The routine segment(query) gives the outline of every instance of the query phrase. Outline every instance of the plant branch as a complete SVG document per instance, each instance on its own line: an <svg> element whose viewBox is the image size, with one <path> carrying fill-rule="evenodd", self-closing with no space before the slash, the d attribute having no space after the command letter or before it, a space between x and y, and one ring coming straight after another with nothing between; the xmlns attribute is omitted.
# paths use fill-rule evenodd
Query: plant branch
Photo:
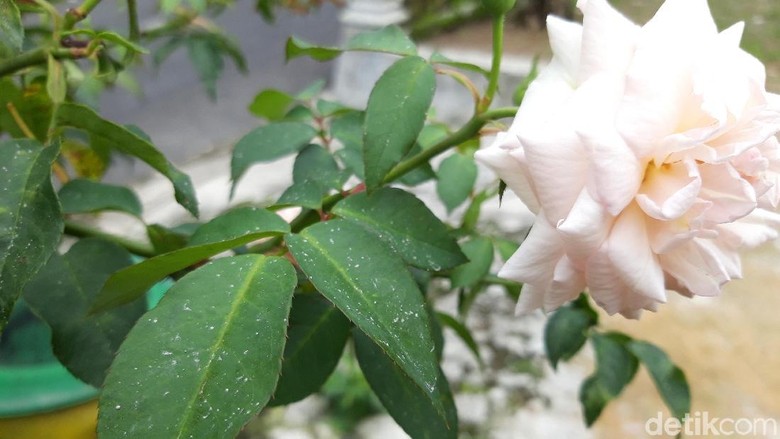
<svg viewBox="0 0 780 439"><path fill-rule="evenodd" d="M152 257L157 254L152 247L146 244L142 243L126 238L114 235L84 224L66 220L65 223L65 234L75 237L83 238L87 238L91 237L103 239L114 243L124 248L134 254L143 257Z"/></svg>
<svg viewBox="0 0 780 439"><path fill-rule="evenodd" d="M412 170L427 162L434 157L444 152L450 148L466 141L477 135L485 124L491 120L496 119L515 116L517 109L510 107L487 111L475 116L459 130L451 135L443 139L436 144L412 157L400 163L388 173L384 180L385 185L396 180Z"/></svg>
<svg viewBox="0 0 780 439"><path fill-rule="evenodd" d="M489 80L488 88L479 108L481 112L486 111L490 106L494 98L498 88L498 84L500 76L500 71L503 52L503 46L504 26L505 16L503 15L494 18L493 27L492 63Z"/></svg>
<svg viewBox="0 0 780 439"><path fill-rule="evenodd" d="M89 14L102 0L85 0L79 7L68 9L65 16L64 30L70 30L79 22L85 19Z"/></svg>
<svg viewBox="0 0 780 439"><path fill-rule="evenodd" d="M48 56L51 55L56 59L76 59L88 57L96 50L83 48L74 47L72 48L40 48L23 53L13 58L0 62L0 77L14 73L25 68L43 64L48 61Z"/></svg>
<svg viewBox="0 0 780 439"><path fill-rule="evenodd" d="M129 37L130 40L135 42L139 40L140 36L140 30L138 18L137 4L136 0L127 0L128 15Z"/></svg>

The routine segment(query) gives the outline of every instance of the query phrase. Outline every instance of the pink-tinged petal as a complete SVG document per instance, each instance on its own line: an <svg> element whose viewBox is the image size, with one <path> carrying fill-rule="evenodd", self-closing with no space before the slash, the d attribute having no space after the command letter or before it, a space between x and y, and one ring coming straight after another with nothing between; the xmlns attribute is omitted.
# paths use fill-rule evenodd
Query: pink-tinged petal
<svg viewBox="0 0 780 439"><path fill-rule="evenodd" d="M679 218L687 212L696 200L702 184L695 162L687 161L681 163L663 164L659 167L652 163L648 165L643 182L639 190L636 200L639 205L650 217L661 220L671 220Z"/></svg>
<svg viewBox="0 0 780 439"><path fill-rule="evenodd" d="M763 209L757 209L749 215L733 223L719 225L718 228L722 240L733 248L749 247L748 248L756 247L763 244L768 241L778 238L780 227L780 214Z"/></svg>
<svg viewBox="0 0 780 439"><path fill-rule="evenodd" d="M567 215L587 180L588 161L585 152L579 139L573 131L565 131L567 127L559 127L557 132L555 126L551 125L535 133L519 136L522 142L529 169L541 207L552 222L558 222Z"/></svg>
<svg viewBox="0 0 780 439"><path fill-rule="evenodd" d="M699 170L702 181L702 185L699 197L714 204L704 214L704 220L718 224L732 222L747 215L757 207L757 200L755 191L751 184L742 178L736 170L729 164L720 165L700 165Z"/></svg>
<svg viewBox="0 0 780 439"><path fill-rule="evenodd" d="M544 302L545 288L536 286L531 284L524 284L521 289L521 293L515 308L515 314L518 316L524 315L543 307Z"/></svg>
<svg viewBox="0 0 780 439"><path fill-rule="evenodd" d="M717 261L713 261L712 255L706 252L692 240L687 244L679 247L672 251L658 256L659 261L665 272L672 276L691 293L699 296L712 297L720 294L722 286L730 279L724 268L718 267Z"/></svg>
<svg viewBox="0 0 780 439"><path fill-rule="evenodd" d="M717 28L710 11L707 0L666 0L653 17L643 28L647 38L668 41L676 41L678 45L699 43L718 34Z"/></svg>
<svg viewBox="0 0 780 439"><path fill-rule="evenodd" d="M586 273L586 279L590 294L594 301L610 315L620 313L628 318L638 318L641 309L654 310L656 305L655 301L628 288L604 249L594 254L589 261Z"/></svg>
<svg viewBox="0 0 780 439"><path fill-rule="evenodd" d="M539 205L532 183L529 178L529 174L520 143L515 134L507 133L499 133L496 139L491 146L481 149L475 153L475 159L491 168L523 202L533 213L538 213Z"/></svg>
<svg viewBox="0 0 780 439"><path fill-rule="evenodd" d="M608 256L614 267L614 271L619 274L622 282L627 286L629 290L647 297L657 302L666 302L663 272L655 255L651 249L646 222L646 218L637 205L632 204L617 218L605 245Z"/></svg>
<svg viewBox="0 0 780 439"><path fill-rule="evenodd" d="M583 269L587 259L590 255L599 249L610 231L614 218L605 211L604 207L593 199L587 190L583 190L566 218L558 223L557 228L563 239L565 251L577 267Z"/></svg>
<svg viewBox="0 0 780 439"><path fill-rule="evenodd" d="M538 78L531 83L525 95L522 103L513 122L508 131L515 134L519 133L526 129L545 123L556 116L560 112L562 107L572 96L574 89L571 81L562 70L560 63L554 61L543 69Z"/></svg>
<svg viewBox="0 0 780 439"><path fill-rule="evenodd" d="M595 198L605 205L609 213L614 216L620 213L635 197L641 184L646 164L638 159L619 134L615 130L605 130L579 131L580 138L589 150L592 168L592 183L589 187L594 194Z"/></svg>
<svg viewBox="0 0 780 439"><path fill-rule="evenodd" d="M545 288L549 285L552 280L555 267L563 254L563 244L558 233L546 219L543 213L539 213L529 234L516 251L499 271L498 275L503 278L514 280L526 284L533 284Z"/></svg>
<svg viewBox="0 0 780 439"><path fill-rule="evenodd" d="M580 62L583 29L581 25L577 23L566 21L551 15L546 20L550 44L553 54L553 62L558 62L572 81L577 78L577 74Z"/></svg>
<svg viewBox="0 0 780 439"><path fill-rule="evenodd" d="M586 285L584 272L577 269L570 259L565 256L558 262L555 268L552 281L544 297L544 308L546 312L550 312L558 308L562 305L578 297L581 292L585 289Z"/></svg>
<svg viewBox="0 0 780 439"><path fill-rule="evenodd" d="M651 247L654 253L659 254L666 253L681 245L685 244L694 238L715 239L718 237L718 232L712 228L706 228L704 223L701 218L706 210L710 208L712 203L707 201L697 200L684 216L674 221L662 221L649 218L647 221Z"/></svg>
<svg viewBox="0 0 780 439"><path fill-rule="evenodd" d="M607 71L622 74L626 71L633 55L635 45L635 41L640 28L626 18L612 7L606 0L589 0L578 2L578 6L583 12L582 50L580 60L578 82L582 83L594 75Z"/></svg>
<svg viewBox="0 0 780 439"><path fill-rule="evenodd" d="M541 206L550 221L554 224L567 216L580 192L587 185L589 166L588 153L577 132L585 114L589 114L594 103L605 97L614 95L616 86L614 82L606 81L601 77L595 77L580 86L562 107L557 115L545 123L533 126L521 127L518 136L524 148L525 155Z"/></svg>

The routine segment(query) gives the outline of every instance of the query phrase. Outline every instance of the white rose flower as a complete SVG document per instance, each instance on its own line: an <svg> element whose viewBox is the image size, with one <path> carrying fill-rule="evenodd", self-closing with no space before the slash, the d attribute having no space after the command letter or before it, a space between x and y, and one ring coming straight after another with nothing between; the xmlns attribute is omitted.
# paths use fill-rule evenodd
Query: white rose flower
<svg viewBox="0 0 780 439"><path fill-rule="evenodd" d="M524 283L517 309L519 314L539 308L551 310L574 298L586 288L595 301L610 314L619 313L632 318L666 301L668 290L685 295L716 296L726 282L742 275L738 249L777 238L780 216L772 211L780 200L780 148L775 134L780 130L780 97L765 91L765 66L739 47L743 26L741 22L719 33L705 0L668 0L643 28L632 23L603 0L579 0L578 5L585 17L582 25L550 17L547 22L554 59L531 85L509 131L500 134L491 146L478 152L476 158L491 167L537 216L532 231L498 275Z"/></svg>

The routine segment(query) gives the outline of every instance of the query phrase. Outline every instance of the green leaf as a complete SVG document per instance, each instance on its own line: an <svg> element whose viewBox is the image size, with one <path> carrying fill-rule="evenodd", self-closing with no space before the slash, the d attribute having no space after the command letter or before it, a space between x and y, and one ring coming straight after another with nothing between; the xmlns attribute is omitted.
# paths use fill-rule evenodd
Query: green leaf
<svg viewBox="0 0 780 439"><path fill-rule="evenodd" d="M322 202L323 196L327 193L327 189L318 182L306 180L292 185L285 190L275 204L278 206L298 206L318 210L322 208Z"/></svg>
<svg viewBox="0 0 780 439"><path fill-rule="evenodd" d="M94 110L81 105L70 103L62 103L57 114L57 123L61 126L68 126L86 131L91 135L101 137L110 142L115 149L140 159L169 179L174 187L176 200L194 216L198 216L198 208L196 195L189 177L173 166L162 153L155 148L150 142L127 128L101 118Z"/></svg>
<svg viewBox="0 0 780 439"><path fill-rule="evenodd" d="M44 147L34 140L8 140L0 142L0 209L0 335L7 324L11 312L26 283L38 272L55 250L63 231L63 222L61 217L60 206L51 183L51 166L59 153L59 145Z"/></svg>
<svg viewBox="0 0 780 439"><path fill-rule="evenodd" d="M344 165L346 170L361 180L364 180L364 172L362 152L361 151L348 148L344 148L337 151L334 155L339 158Z"/></svg>
<svg viewBox="0 0 780 439"><path fill-rule="evenodd" d="M423 164L413 169L402 176L398 179L398 183L409 186L416 186L436 178L436 174L433 169L430 163L423 163ZM423 151L422 147L417 143L416 143L402 160L406 160Z"/></svg>
<svg viewBox="0 0 780 439"><path fill-rule="evenodd" d="M470 330L465 325L455 318L445 313L438 312L437 315L439 322L453 330L472 352L480 365L484 366L478 346L472 335Z"/></svg>
<svg viewBox="0 0 780 439"><path fill-rule="evenodd" d="M96 38L113 43L120 46L125 48L132 52L142 54L146 54L150 52L145 48L127 39L119 34L115 32L109 31L101 31L96 34Z"/></svg>
<svg viewBox="0 0 780 439"><path fill-rule="evenodd" d="M0 57L2 59L3 51L7 51L11 55L15 54L21 51L24 38L24 29L19 9L16 4L15 0L0 0Z"/></svg>
<svg viewBox="0 0 780 439"><path fill-rule="evenodd" d="M437 193L449 212L455 209L468 199L473 189L477 176L477 166L472 158L459 153L454 153L442 161L438 170Z"/></svg>
<svg viewBox="0 0 780 439"><path fill-rule="evenodd" d="M316 135L317 131L309 125L299 122L275 122L255 129L239 140L234 149L231 164L231 175L234 190L238 181L248 168L257 163L272 161L296 152L307 146Z"/></svg>
<svg viewBox="0 0 780 439"><path fill-rule="evenodd" d="M141 216L142 208L139 200L133 191L123 186L112 185L85 179L74 179L65 184L60 190L58 194L62 207L63 212L67 214L100 212L109 210L126 212L137 217Z"/></svg>
<svg viewBox="0 0 780 439"><path fill-rule="evenodd" d="M191 62L198 74L201 81L209 96L212 100L216 99L216 82L224 68L224 63L221 55L217 47L208 38L191 38L187 40L187 51Z"/></svg>
<svg viewBox="0 0 780 439"><path fill-rule="evenodd" d="M387 354L433 402L438 412L445 413L436 393L439 373L435 350L423 297L401 259L384 243L357 225L344 220L332 220L308 227L296 235L287 235L286 240L289 250L316 288L333 303L353 322L383 349Z"/></svg>
<svg viewBox="0 0 780 439"><path fill-rule="evenodd" d="M476 194L472 199L463 215L461 227L459 228L459 232L465 235L472 234L476 230L481 213L482 204L492 195L486 190Z"/></svg>
<svg viewBox="0 0 780 439"><path fill-rule="evenodd" d="M190 239L190 246L151 258L116 273L110 277L97 297L90 311L94 313L127 303L139 297L158 281L171 274L184 269L218 254L262 238L290 232L289 225L277 215L264 209L246 207L233 210L201 226Z"/></svg>
<svg viewBox="0 0 780 439"><path fill-rule="evenodd" d="M579 397L581 403L586 424L589 428L596 421L606 406L613 398L606 390L596 375L587 378L582 384L580 388Z"/></svg>
<svg viewBox="0 0 780 439"><path fill-rule="evenodd" d="M363 145L363 136L364 112L354 111L333 120L330 127L331 136L341 142L345 148L362 151Z"/></svg>
<svg viewBox="0 0 780 439"><path fill-rule="evenodd" d="M590 337L596 356L597 369L596 374L604 389L613 397L617 397L634 377L638 368L638 360L627 347L631 339L623 334L613 333L604 334L594 333Z"/></svg>
<svg viewBox="0 0 780 439"><path fill-rule="evenodd" d="M597 315L591 310L583 309L573 304L568 304L558 309L548 320L545 327L544 338L546 354L553 368L557 368L558 361L570 359L580 350L587 340L587 331L597 323Z"/></svg>
<svg viewBox="0 0 780 439"><path fill-rule="evenodd" d="M435 74L432 67L421 58L415 56L401 59L386 70L376 83L369 97L364 124L363 148L366 180L366 184L369 190L376 189L381 185L386 174L403 159L412 148L424 124L427 112L431 104L436 85Z"/></svg>
<svg viewBox="0 0 780 439"><path fill-rule="evenodd" d="M9 103L13 106L33 133L37 139L46 139L52 115L52 103L46 89L45 81L35 81L21 88L17 87L12 78L1 78L0 83L0 130L8 133L15 138L23 138L28 136L19 127L8 109Z"/></svg>
<svg viewBox="0 0 780 439"><path fill-rule="evenodd" d="M295 37L289 37L286 46L286 60L290 60L302 56L308 56L318 61L328 61L338 56L345 51L365 51L386 53L409 56L417 54L416 46L398 26L391 25L381 29L356 35L349 40L343 49L332 47L318 46Z"/></svg>
<svg viewBox="0 0 780 439"><path fill-rule="evenodd" d="M306 181L313 181L328 189L340 189L344 182L344 177L342 172L332 155L326 149L321 146L312 144L307 146L300 152L295 161L293 169L293 181L296 183L302 183Z"/></svg>
<svg viewBox="0 0 780 439"><path fill-rule="evenodd" d="M298 401L319 390L336 367L338 363L350 334L350 322L339 310L318 294L298 294L294 296L280 378L270 405L283 405Z"/></svg>
<svg viewBox="0 0 780 439"><path fill-rule="evenodd" d="M47 82L46 86L47 92L53 103L57 104L61 103L65 100L67 92L67 84L62 63L54 58L52 55L49 54L47 64Z"/></svg>
<svg viewBox="0 0 780 439"><path fill-rule="evenodd" d="M257 117L265 118L270 121L275 121L283 119L294 100L290 95L281 91L274 89L268 89L260 92L249 106L249 111Z"/></svg>
<svg viewBox="0 0 780 439"><path fill-rule="evenodd" d="M292 36L287 40L285 52L286 60L288 61L301 56L308 56L317 61L328 61L334 59L342 53L341 49L330 47L326 47L318 46L296 37Z"/></svg>
<svg viewBox="0 0 780 439"><path fill-rule="evenodd" d="M466 262L466 258L444 224L415 196L403 190L392 188L383 188L370 195L361 193L350 196L335 205L331 212L367 229L392 246L407 263L424 269L436 271L451 268Z"/></svg>
<svg viewBox="0 0 780 439"><path fill-rule="evenodd" d="M674 416L681 419L690 412L691 402L690 388L684 373L680 368L676 366L662 350L652 344L641 341L631 341L628 345L628 349L639 359L649 372L662 398Z"/></svg>
<svg viewBox="0 0 780 439"><path fill-rule="evenodd" d="M131 254L115 244L90 238L79 240L63 257L55 253L25 288L24 299L31 309L51 327L53 351L62 364L75 376L95 387L100 388L119 347L136 321L146 310L146 302L141 300L99 315L87 316L88 308L110 274L132 264Z"/></svg>
<svg viewBox="0 0 780 439"><path fill-rule="evenodd" d="M489 78L490 72L487 70L474 64L456 61L455 61L444 55L439 52L434 52L429 59L432 64L441 64L477 73L485 77L485 78Z"/></svg>
<svg viewBox="0 0 780 439"><path fill-rule="evenodd" d="M476 237L461 244L461 249L470 262L468 262L455 268L452 272L451 279L453 288L470 287L474 286L481 281L484 276L488 274L494 258L493 245L489 239L481 237Z"/></svg>
<svg viewBox="0 0 780 439"><path fill-rule="evenodd" d="M267 404L277 383L285 341L287 321L296 280L295 270L284 258L244 255L219 259L185 276L170 289L157 307L146 314L132 330L123 344L110 371L100 400L98 430L99 437L108 439L132 437L157 438L233 438L247 422Z"/></svg>
<svg viewBox="0 0 780 439"><path fill-rule="evenodd" d="M401 28L395 25L390 25L378 30L357 34L348 41L344 50L353 51L367 51L388 53L400 55L411 56L417 55L417 49L414 43L404 32Z"/></svg>
<svg viewBox="0 0 780 439"><path fill-rule="evenodd" d="M432 392L437 404L431 404L431 396L422 391L371 338L355 328L353 334L356 355L363 374L371 387L394 420L413 438L441 439L458 438L458 423L457 412L446 377L440 371L436 389ZM444 407L444 415L436 406Z"/></svg>
<svg viewBox="0 0 780 439"><path fill-rule="evenodd" d="M353 112L353 109L338 102L328 100L324 99L318 99L316 103L316 107L318 114L322 117L332 117Z"/></svg>
<svg viewBox="0 0 780 439"><path fill-rule="evenodd" d="M515 241L501 238L494 238L494 244L497 251L502 261L506 262L517 250L519 248L519 244Z"/></svg>
<svg viewBox="0 0 780 439"><path fill-rule="evenodd" d="M295 95L295 99L302 101L307 101L319 95L327 84L324 79L318 79L309 84L305 88Z"/></svg>
<svg viewBox="0 0 780 439"><path fill-rule="evenodd" d="M157 254L172 252L186 246L190 235L182 233L179 231L168 228L158 224L147 225L147 235L154 249Z"/></svg>

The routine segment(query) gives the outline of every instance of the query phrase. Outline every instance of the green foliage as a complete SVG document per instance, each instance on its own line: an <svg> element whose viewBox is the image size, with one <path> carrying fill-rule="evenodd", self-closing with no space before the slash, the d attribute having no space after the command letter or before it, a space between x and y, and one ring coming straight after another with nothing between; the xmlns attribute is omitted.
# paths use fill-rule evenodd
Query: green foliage
<svg viewBox="0 0 780 439"><path fill-rule="evenodd" d="M443 413L443 408L436 393L439 374L434 347L423 297L402 261L390 247L359 226L344 220L333 220L308 227L299 234L287 235L286 240L288 247L303 271L319 291L332 302L360 329L383 349L388 355L432 401L437 411Z"/></svg>
<svg viewBox="0 0 780 439"><path fill-rule="evenodd" d="M7 57L10 53L11 55L21 51L24 38L24 29L22 23L20 12L16 4L15 0L0 0L0 59Z"/></svg>
<svg viewBox="0 0 780 439"><path fill-rule="evenodd" d="M327 61L335 58L345 51L368 51L410 56L418 53L415 45L398 26L392 25L376 31L359 34L350 39L343 49L339 48L318 46L295 37L290 37L287 42L286 49L287 61L302 56L308 56L318 61Z"/></svg>
<svg viewBox="0 0 780 439"><path fill-rule="evenodd" d="M128 188L84 179L76 179L68 182L58 191L58 197L62 206L63 213L71 214L78 213L91 213L111 210L124 212L137 217L141 217L142 209L141 204L134 192Z"/></svg>
<svg viewBox="0 0 780 439"><path fill-rule="evenodd" d="M444 439L458 437L458 422L456 409L449 385L444 375L440 370L435 389L424 391L387 355L385 351L369 337L355 328L353 335L356 355L362 371L370 385L388 412L405 431L413 438Z"/></svg>
<svg viewBox="0 0 780 439"><path fill-rule="evenodd" d="M97 388L101 386L117 351L135 322L146 310L146 301L142 299L97 315L88 315L87 310L107 278L114 272L132 264L132 258L129 252L115 244L92 238L78 241L65 255L54 254L48 262L28 284L25 289L24 299L28 306L52 328L52 342L54 353L73 375Z"/></svg>
<svg viewBox="0 0 780 439"><path fill-rule="evenodd" d="M269 162L299 151L309 144L316 134L315 128L300 122L276 122L255 129L243 137L235 146L231 164L231 176L234 188L241 177L254 163Z"/></svg>
<svg viewBox="0 0 780 439"><path fill-rule="evenodd" d="M289 225L276 215L263 209L249 208L239 208L220 216L198 228L190 239L187 247L159 255L127 268L116 272L109 278L96 298L91 311L96 312L115 307L132 301L144 294L150 287L167 276L201 262L220 253L269 236L280 235L289 231Z"/></svg>
<svg viewBox="0 0 780 439"><path fill-rule="evenodd" d="M438 179L436 189L438 195L449 211L451 211L459 206L468 199L472 192L477 176L477 168L473 158L464 155L459 153L455 153L445 159L440 165L437 172Z"/></svg>
<svg viewBox="0 0 780 439"><path fill-rule="evenodd" d="M129 129L104 119L91 109L81 105L70 103L63 103L57 113L57 122L59 126L66 126L75 128L85 131L91 136L99 137L109 142L113 148L123 153L131 155L141 160L159 172L170 180L174 187L176 200L191 213L196 216L198 215L198 208L196 195L190 177L180 171L159 151L148 140Z"/></svg>
<svg viewBox="0 0 780 439"><path fill-rule="evenodd" d="M640 341L632 341L628 344L628 348L648 370L662 398L674 416L681 419L690 412L691 404L690 390L684 373L680 368L673 364L666 354L659 348L649 343Z"/></svg>
<svg viewBox="0 0 780 439"><path fill-rule="evenodd" d="M59 151L59 145L44 147L37 142L26 140L10 140L0 142L0 161L2 168L0 175L0 264L0 334L6 325L11 312L25 285L39 270L55 250L63 231L63 223L58 202L51 183L50 168Z"/></svg>
<svg viewBox="0 0 780 439"><path fill-rule="evenodd" d="M126 437L129 432L135 437L234 437L248 420L265 406L271 397L278 379L285 342L286 325L296 279L294 268L285 259L253 255L219 259L184 277L171 288L158 306L144 316L128 335L111 368L100 400L98 434L104 438ZM203 291L220 292L203 295Z"/></svg>
<svg viewBox="0 0 780 439"><path fill-rule="evenodd" d="M300 400L319 390L334 370L338 363L350 334L350 322L340 311L318 294L295 294L293 301L280 378L273 396L271 405L283 405Z"/></svg>
<svg viewBox="0 0 780 439"><path fill-rule="evenodd" d="M589 330L598 323L598 316L588 303L587 297L583 295L576 301L559 308L548 320L545 328L544 337L546 353L551 365L556 368L560 360L567 360L573 357L584 345L587 340Z"/></svg>
<svg viewBox="0 0 780 439"><path fill-rule="evenodd" d="M444 224L418 199L407 192L397 189L384 188L370 195L364 193L353 195L338 203L333 209L333 213L342 217L374 233L380 239L387 243L408 263L423 269L435 271L452 268L464 263L466 259Z"/></svg>
<svg viewBox="0 0 780 439"><path fill-rule="evenodd" d="M398 61L385 71L374 87L369 98L364 121L363 152L366 187L370 190L378 188L392 168L411 150L423 126L435 89L435 73L431 66L420 57L407 57Z"/></svg>

